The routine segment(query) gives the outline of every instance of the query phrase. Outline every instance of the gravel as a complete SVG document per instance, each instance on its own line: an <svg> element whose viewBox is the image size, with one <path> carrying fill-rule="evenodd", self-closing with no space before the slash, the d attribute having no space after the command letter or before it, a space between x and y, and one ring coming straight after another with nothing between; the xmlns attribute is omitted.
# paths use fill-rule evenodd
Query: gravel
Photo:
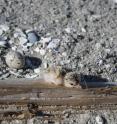
<svg viewBox="0 0 117 124"><path fill-rule="evenodd" d="M117 21L116 17L117 11L117 0L54 0L51 1L47 0L14 0L16 1L8 0L1 0L0 5L0 79L13 78L32 78L39 77L39 73L45 69L49 66L54 65L60 65L67 68L77 71L86 75L100 76L110 81L117 81ZM18 69L14 70L14 69L8 67L5 61L5 57L11 49L12 50L19 52L24 56L26 61L25 66L22 70ZM89 111L90 114L75 115L75 120L70 117L69 119L65 119L64 123L77 123L81 124L83 123L90 124L94 124L94 118L101 112L97 112L97 115L93 116ZM109 124L115 124L117 119L114 112L109 111L105 111L100 114L104 116ZM90 119L92 117L93 121ZM113 117L110 119L108 118ZM89 121L86 120L89 119Z"/></svg>

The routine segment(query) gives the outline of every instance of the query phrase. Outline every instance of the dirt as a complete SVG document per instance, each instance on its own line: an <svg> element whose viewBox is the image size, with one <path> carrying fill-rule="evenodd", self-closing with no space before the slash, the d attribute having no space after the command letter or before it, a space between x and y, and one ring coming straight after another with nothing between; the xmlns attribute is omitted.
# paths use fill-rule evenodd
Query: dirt
<svg viewBox="0 0 117 124"><path fill-rule="evenodd" d="M61 61L61 65L84 74L89 75L100 76L110 81L117 81L117 23L117 5L116 1L112 0L54 0L0 0L0 24L6 24L13 27L19 27L22 29L28 29L32 28L36 30L40 36L45 36L47 33L54 37L61 39L61 43L59 49L59 51L67 52L67 56L66 56L59 60ZM66 120L64 123L68 123L73 124L71 123L88 124L95 124L93 119L94 117L93 112L88 112L92 114L85 114L79 115L75 115L74 119L70 117L68 119L69 121ZM103 114L108 124L116 124L117 120L116 113L110 110L111 111L105 111L101 112L101 116ZM56 63L59 59L58 56L55 57ZM92 121L87 122L88 118L92 118ZM100 115L99 111L95 111L95 113ZM75 123L74 120L78 120Z"/></svg>

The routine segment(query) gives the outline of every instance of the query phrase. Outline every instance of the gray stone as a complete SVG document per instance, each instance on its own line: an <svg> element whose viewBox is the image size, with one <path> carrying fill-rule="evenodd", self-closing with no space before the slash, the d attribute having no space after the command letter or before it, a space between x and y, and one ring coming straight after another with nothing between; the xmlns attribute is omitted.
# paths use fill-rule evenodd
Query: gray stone
<svg viewBox="0 0 117 124"><path fill-rule="evenodd" d="M27 33L27 37L29 41L29 42L34 43L38 41L39 41L40 38L39 37L35 31L31 31Z"/></svg>

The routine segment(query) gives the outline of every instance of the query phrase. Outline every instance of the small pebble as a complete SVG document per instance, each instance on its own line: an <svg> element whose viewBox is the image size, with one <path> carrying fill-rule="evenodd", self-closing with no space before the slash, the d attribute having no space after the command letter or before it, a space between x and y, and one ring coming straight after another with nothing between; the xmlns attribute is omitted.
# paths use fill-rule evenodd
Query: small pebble
<svg viewBox="0 0 117 124"><path fill-rule="evenodd" d="M21 30L22 29L16 28L14 34L14 38L18 38L22 37L26 38L26 34Z"/></svg>
<svg viewBox="0 0 117 124"><path fill-rule="evenodd" d="M58 47L60 42L60 39L54 39L48 44L47 48L50 49L54 49Z"/></svg>
<svg viewBox="0 0 117 124"><path fill-rule="evenodd" d="M99 64L100 67L103 63L103 60L99 60L98 64Z"/></svg>
<svg viewBox="0 0 117 124"><path fill-rule="evenodd" d="M104 121L102 117L98 115L97 115L95 119L96 119L96 123L99 124L104 124Z"/></svg>
<svg viewBox="0 0 117 124"><path fill-rule="evenodd" d="M25 75L25 79L26 78L32 79L37 77L39 75L36 74L34 75Z"/></svg>
<svg viewBox="0 0 117 124"><path fill-rule="evenodd" d="M47 43L48 43L52 40L51 37L46 37L48 38L41 38L40 43L43 44L43 49L45 47Z"/></svg>
<svg viewBox="0 0 117 124"><path fill-rule="evenodd" d="M6 47L7 43L7 41L0 41L0 46L2 47Z"/></svg>
<svg viewBox="0 0 117 124"><path fill-rule="evenodd" d="M66 54L68 53L64 52L63 51L62 56L66 57L68 55Z"/></svg>
<svg viewBox="0 0 117 124"><path fill-rule="evenodd" d="M68 34L69 32L70 34L71 30L70 28L66 28L65 30Z"/></svg>
<svg viewBox="0 0 117 124"><path fill-rule="evenodd" d="M106 64L105 67L106 69L110 69L111 65L110 64Z"/></svg>
<svg viewBox="0 0 117 124"><path fill-rule="evenodd" d="M35 52L39 52L39 50L40 52L39 47L38 47L34 49Z"/></svg>
<svg viewBox="0 0 117 124"><path fill-rule="evenodd" d="M40 72L40 68L36 68L35 70L34 68L34 72L37 74L41 73Z"/></svg>
<svg viewBox="0 0 117 124"><path fill-rule="evenodd" d="M44 69L47 69L48 65L47 62L44 62L43 67L44 65Z"/></svg>
<svg viewBox="0 0 117 124"><path fill-rule="evenodd" d="M95 46L95 47L98 51L101 47L101 44L100 43L96 43Z"/></svg>
<svg viewBox="0 0 117 124"><path fill-rule="evenodd" d="M17 49L17 46L13 46L11 49L14 51L18 50Z"/></svg>
<svg viewBox="0 0 117 124"><path fill-rule="evenodd" d="M6 58L5 56L6 63L10 68L19 69L24 67L25 65L25 59L23 55L18 52L11 50L11 51L7 53Z"/></svg>
<svg viewBox="0 0 117 124"><path fill-rule="evenodd" d="M44 49L40 49L39 53L40 51L40 55L44 56L46 52Z"/></svg>
<svg viewBox="0 0 117 124"><path fill-rule="evenodd" d="M6 32L7 30L8 32L9 28L7 25L0 25L0 29L1 29Z"/></svg>
<svg viewBox="0 0 117 124"><path fill-rule="evenodd" d="M33 46L33 43L27 43L26 46L29 47Z"/></svg>
<svg viewBox="0 0 117 124"><path fill-rule="evenodd" d="M3 30L1 28L0 30L0 35L4 34L3 33Z"/></svg>
<svg viewBox="0 0 117 124"><path fill-rule="evenodd" d="M8 73L4 74L3 74L1 78L3 79L6 78L7 78L11 75Z"/></svg>
<svg viewBox="0 0 117 124"><path fill-rule="evenodd" d="M29 42L34 43L38 41L39 41L40 38L39 37L35 31L31 31L27 33L27 35Z"/></svg>
<svg viewBox="0 0 117 124"><path fill-rule="evenodd" d="M82 32L86 33L86 29L82 27L81 30Z"/></svg>
<svg viewBox="0 0 117 124"><path fill-rule="evenodd" d="M20 44L21 46L27 43L28 41L25 37L21 37L19 38Z"/></svg>
<svg viewBox="0 0 117 124"><path fill-rule="evenodd" d="M40 41L40 43L44 44L42 43L46 44L44 43L49 43L51 41L51 37L44 38L42 37Z"/></svg>
<svg viewBox="0 0 117 124"><path fill-rule="evenodd" d="M25 52L29 51L28 47L27 46L23 46L22 50Z"/></svg>

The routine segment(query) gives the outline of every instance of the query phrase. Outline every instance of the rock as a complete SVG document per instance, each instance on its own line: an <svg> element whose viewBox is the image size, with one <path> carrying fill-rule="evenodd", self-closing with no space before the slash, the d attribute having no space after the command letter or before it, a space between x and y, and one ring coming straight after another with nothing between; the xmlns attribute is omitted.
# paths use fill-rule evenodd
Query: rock
<svg viewBox="0 0 117 124"><path fill-rule="evenodd" d="M40 41L40 43L44 44L42 43L46 44L44 43L49 43L51 41L51 37L42 38L44 37L42 37Z"/></svg>
<svg viewBox="0 0 117 124"><path fill-rule="evenodd" d="M39 52L39 50L40 52L39 47L38 47L34 49L35 52Z"/></svg>
<svg viewBox="0 0 117 124"><path fill-rule="evenodd" d="M95 119L97 124L104 124L104 121L102 117L98 115L97 115Z"/></svg>
<svg viewBox="0 0 117 124"><path fill-rule="evenodd" d="M33 46L33 43L27 43L26 46L29 47Z"/></svg>
<svg viewBox="0 0 117 124"><path fill-rule="evenodd" d="M40 72L40 68L36 68L35 70L34 68L34 72L37 74L41 73Z"/></svg>
<svg viewBox="0 0 117 124"><path fill-rule="evenodd" d="M14 34L14 38L18 38L22 37L26 38L26 34L21 30L22 29L16 28Z"/></svg>
<svg viewBox="0 0 117 124"><path fill-rule="evenodd" d="M28 46L23 45L22 51L23 50L25 52L29 51Z"/></svg>
<svg viewBox="0 0 117 124"><path fill-rule="evenodd" d="M46 52L44 49L40 49L39 53L40 51L40 55L44 56Z"/></svg>
<svg viewBox="0 0 117 124"><path fill-rule="evenodd" d="M21 37L19 38L20 44L21 46L27 43L28 41L25 37Z"/></svg>
<svg viewBox="0 0 117 124"><path fill-rule="evenodd" d="M70 28L66 28L65 30L68 34L69 32L70 34L71 30Z"/></svg>
<svg viewBox="0 0 117 124"><path fill-rule="evenodd" d="M101 60L103 59L99 60L99 61L98 63L100 67L103 63L103 60Z"/></svg>
<svg viewBox="0 0 117 124"><path fill-rule="evenodd" d="M8 39L7 38L6 36L0 36L0 41L4 41Z"/></svg>
<svg viewBox="0 0 117 124"><path fill-rule="evenodd" d="M5 56L6 64L11 68L16 69L20 69L24 67L25 65L25 59L23 55L18 52L11 50L11 51L7 53L6 58Z"/></svg>
<svg viewBox="0 0 117 124"><path fill-rule="evenodd" d="M6 32L7 31L9 30L9 27L6 25L0 25L0 29Z"/></svg>
<svg viewBox="0 0 117 124"><path fill-rule="evenodd" d="M60 40L61 39L54 39L48 44L47 48L50 49L55 49L59 46Z"/></svg>
<svg viewBox="0 0 117 124"><path fill-rule="evenodd" d="M25 79L26 78L32 79L38 77L38 75L36 74L34 75L25 75Z"/></svg>
<svg viewBox="0 0 117 124"><path fill-rule="evenodd" d="M7 45L7 41L0 41L0 46L2 47L6 47Z"/></svg>
<svg viewBox="0 0 117 124"><path fill-rule="evenodd" d="M16 45L15 47L14 45L11 49L14 51L18 50L17 49Z"/></svg>
<svg viewBox="0 0 117 124"><path fill-rule="evenodd" d="M40 38L35 31L31 31L27 33L27 37L29 41L29 42L34 43L38 41L39 41Z"/></svg>
<svg viewBox="0 0 117 124"><path fill-rule="evenodd" d="M6 73L2 75L1 78L4 79L9 77L11 75L8 73Z"/></svg>
<svg viewBox="0 0 117 124"><path fill-rule="evenodd" d="M42 37L39 43L43 44L43 49L46 45L47 44L52 40L51 37L42 38L44 37Z"/></svg>
<svg viewBox="0 0 117 124"><path fill-rule="evenodd" d="M96 43L95 46L96 50L99 50L101 48L101 44L100 43Z"/></svg>
<svg viewBox="0 0 117 124"><path fill-rule="evenodd" d="M68 55L66 54L68 53L64 52L63 51L62 56L66 57Z"/></svg>
<svg viewBox="0 0 117 124"><path fill-rule="evenodd" d="M3 30L1 28L0 31L0 37L3 33Z"/></svg>

